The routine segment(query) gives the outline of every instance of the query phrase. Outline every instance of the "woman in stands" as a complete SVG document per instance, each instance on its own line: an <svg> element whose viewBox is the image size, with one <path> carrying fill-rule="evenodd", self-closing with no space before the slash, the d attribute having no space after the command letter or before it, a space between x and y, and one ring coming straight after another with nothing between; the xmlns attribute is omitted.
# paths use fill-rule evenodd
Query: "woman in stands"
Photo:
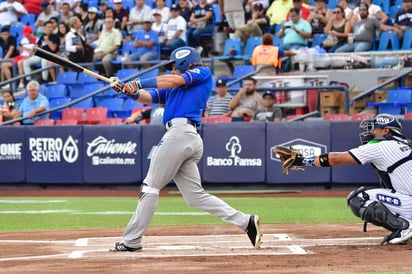
<svg viewBox="0 0 412 274"><path fill-rule="evenodd" d="M328 34L328 38L324 42L322 46L330 52L335 52L335 50L346 43L347 43L347 38L351 28L350 22L345 18L345 14L344 9L340 6L335 6L332 17L325 28L325 33Z"/></svg>
<svg viewBox="0 0 412 274"><path fill-rule="evenodd" d="M3 92L3 98L4 102L3 106L0 106L0 114L2 121L6 121L11 120L17 117L17 110L19 107L12 92L8 90Z"/></svg>
<svg viewBox="0 0 412 274"><path fill-rule="evenodd" d="M98 12L97 8L91 6L88 10L88 14L83 27L83 31L85 35L87 44L92 45L97 42L103 27L103 22L98 16Z"/></svg>
<svg viewBox="0 0 412 274"><path fill-rule="evenodd" d="M312 34L319 34L324 33L324 29L328 22L331 18L333 14L331 10L325 6L328 2L328 0L316 0L316 4L315 9L309 16L307 20L311 25L312 29Z"/></svg>

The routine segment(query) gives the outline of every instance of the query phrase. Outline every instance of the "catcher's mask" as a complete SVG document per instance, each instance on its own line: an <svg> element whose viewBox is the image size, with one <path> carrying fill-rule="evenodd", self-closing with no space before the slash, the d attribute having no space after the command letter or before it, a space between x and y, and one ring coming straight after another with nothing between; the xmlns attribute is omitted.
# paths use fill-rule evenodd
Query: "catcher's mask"
<svg viewBox="0 0 412 274"><path fill-rule="evenodd" d="M388 114L378 114L375 118L362 120L359 126L361 131L359 135L362 145L367 143L374 138L373 134L374 128L389 128L393 135L399 136L403 136L402 133L402 126L398 119L392 115Z"/></svg>
<svg viewBox="0 0 412 274"><path fill-rule="evenodd" d="M167 70L172 70L174 66L174 68L180 71L185 71L193 64L197 63L201 63L201 57L200 55L194 48L190 47L181 47L174 50L171 55L170 61L166 66Z"/></svg>

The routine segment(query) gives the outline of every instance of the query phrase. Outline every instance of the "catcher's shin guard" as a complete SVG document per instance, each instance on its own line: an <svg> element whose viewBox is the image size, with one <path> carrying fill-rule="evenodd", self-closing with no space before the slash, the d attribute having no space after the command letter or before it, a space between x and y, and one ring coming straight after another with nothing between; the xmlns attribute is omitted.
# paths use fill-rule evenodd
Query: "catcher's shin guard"
<svg viewBox="0 0 412 274"><path fill-rule="evenodd" d="M386 229L393 232L405 229L409 227L409 222L405 219L391 212L386 206L381 203L377 202L373 202L366 207L362 207L360 211L362 220L369 222L375 225L384 227Z"/></svg>

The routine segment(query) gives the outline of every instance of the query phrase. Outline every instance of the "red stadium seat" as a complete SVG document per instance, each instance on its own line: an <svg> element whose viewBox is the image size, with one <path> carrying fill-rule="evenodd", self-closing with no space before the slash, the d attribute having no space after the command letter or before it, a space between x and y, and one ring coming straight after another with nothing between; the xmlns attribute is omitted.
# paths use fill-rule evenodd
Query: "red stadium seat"
<svg viewBox="0 0 412 274"><path fill-rule="evenodd" d="M63 110L61 120L74 120L79 121L83 120L84 109L82 108L73 107L71 108L67 108Z"/></svg>
<svg viewBox="0 0 412 274"><path fill-rule="evenodd" d="M55 125L78 125L78 120L74 119L65 119L63 120L57 120L55 121Z"/></svg>
<svg viewBox="0 0 412 274"><path fill-rule="evenodd" d="M96 107L92 108L89 108L86 112L86 116L84 120L80 121L79 120L79 124L98 124L102 121L107 119L107 117L108 109L104 107Z"/></svg>
<svg viewBox="0 0 412 274"><path fill-rule="evenodd" d="M361 120L373 118L376 115L372 113L358 113L360 114L355 114L351 116L351 120L356 120L361 121Z"/></svg>
<svg viewBox="0 0 412 274"><path fill-rule="evenodd" d="M103 120L98 124L101 125L116 125L124 123L122 122L124 121L120 118L109 118L104 120Z"/></svg>
<svg viewBox="0 0 412 274"><path fill-rule="evenodd" d="M347 114L325 114L323 118L323 120L328 121L344 121L349 120L349 115Z"/></svg>
<svg viewBox="0 0 412 274"><path fill-rule="evenodd" d="M55 120L51 119L38 119L40 120L36 120L34 123L35 126L50 126L55 124Z"/></svg>
<svg viewBox="0 0 412 274"><path fill-rule="evenodd" d="M232 118L230 117L219 116L217 117L209 117L206 119L206 123L223 123L232 122Z"/></svg>

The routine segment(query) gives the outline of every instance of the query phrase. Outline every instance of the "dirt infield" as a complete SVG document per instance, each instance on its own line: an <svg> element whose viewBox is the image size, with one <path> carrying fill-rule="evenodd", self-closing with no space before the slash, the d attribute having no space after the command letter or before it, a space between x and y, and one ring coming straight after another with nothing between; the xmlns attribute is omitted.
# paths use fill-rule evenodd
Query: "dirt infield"
<svg viewBox="0 0 412 274"><path fill-rule="evenodd" d="M366 233L362 232L362 224L338 224L282 225L265 224L262 219L263 244L260 250L253 249L245 233L230 225L222 225L187 227L149 227L143 242L143 251L135 253L121 253L109 251L115 241L119 240L124 229L111 229L51 230L51 231L0 233L0 273L132 273L300 273L385 272L404 272L412 270L412 262L410 258L412 245L379 245L382 238L388 232L370 224ZM334 196L329 192L322 194L311 194L322 196ZM347 191L334 194L345 196ZM14 196L29 196L31 193L22 194ZM304 197L311 196L306 191Z"/></svg>

